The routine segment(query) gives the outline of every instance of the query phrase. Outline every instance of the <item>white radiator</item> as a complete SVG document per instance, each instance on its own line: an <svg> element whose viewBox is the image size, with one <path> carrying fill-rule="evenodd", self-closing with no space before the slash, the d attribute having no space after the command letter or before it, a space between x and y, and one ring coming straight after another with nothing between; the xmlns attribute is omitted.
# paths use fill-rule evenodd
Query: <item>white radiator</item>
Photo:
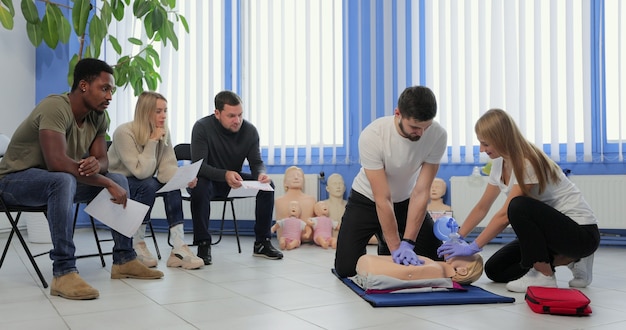
<svg viewBox="0 0 626 330"><path fill-rule="evenodd" d="M626 175L571 175L570 178L582 192L584 197L596 215L601 229L626 229L626 187ZM471 176L450 177L451 205L455 219L462 223L481 196L487 184L487 177L483 176L475 180ZM505 200L504 195L500 195L485 218L478 227L485 227L495 212L501 207Z"/></svg>

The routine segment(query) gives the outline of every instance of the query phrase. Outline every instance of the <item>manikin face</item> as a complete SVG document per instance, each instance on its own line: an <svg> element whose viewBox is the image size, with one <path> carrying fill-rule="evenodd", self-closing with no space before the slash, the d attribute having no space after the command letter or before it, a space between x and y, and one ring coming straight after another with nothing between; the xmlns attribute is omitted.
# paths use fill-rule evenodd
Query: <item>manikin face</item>
<svg viewBox="0 0 626 330"><path fill-rule="evenodd" d="M237 105L233 106L225 104L223 110L215 110L215 115L224 128L231 132L235 133L239 131L243 122L243 109L242 104Z"/></svg>
<svg viewBox="0 0 626 330"><path fill-rule="evenodd" d="M321 201L321 202L316 203L314 207L314 211L316 216L328 216L329 214L328 204L325 202Z"/></svg>
<svg viewBox="0 0 626 330"><path fill-rule="evenodd" d="M301 214L301 209L298 201L291 201L289 204L289 214L292 218L293 217L299 218Z"/></svg>
<svg viewBox="0 0 626 330"><path fill-rule="evenodd" d="M304 176L302 172L298 169L293 168L289 170L285 173L284 182L286 189L302 189L304 184Z"/></svg>
<svg viewBox="0 0 626 330"><path fill-rule="evenodd" d="M490 143L490 142L483 139L479 136L476 137L478 138L480 145L480 152L484 152L488 155L490 159L494 159L498 158L502 156Z"/></svg>
<svg viewBox="0 0 626 330"><path fill-rule="evenodd" d="M445 193L446 188L445 186L445 182L444 182L440 180L434 180L431 186L430 194L430 198L433 199L440 199Z"/></svg>
<svg viewBox="0 0 626 330"><path fill-rule="evenodd" d="M156 109L154 110L152 119L155 127L165 127L165 125L167 117L167 103L165 100L161 99L157 99L156 102Z"/></svg>
<svg viewBox="0 0 626 330"><path fill-rule="evenodd" d="M346 189L344 182L342 177L338 175L331 175L328 180L326 188L327 192L332 196L337 197L343 197L343 195Z"/></svg>
<svg viewBox="0 0 626 330"><path fill-rule="evenodd" d="M432 120L422 122L415 119L403 118L400 113L398 109L395 109L395 114L397 126L398 131L401 136L410 140L411 141L418 141L424 133L432 124Z"/></svg>

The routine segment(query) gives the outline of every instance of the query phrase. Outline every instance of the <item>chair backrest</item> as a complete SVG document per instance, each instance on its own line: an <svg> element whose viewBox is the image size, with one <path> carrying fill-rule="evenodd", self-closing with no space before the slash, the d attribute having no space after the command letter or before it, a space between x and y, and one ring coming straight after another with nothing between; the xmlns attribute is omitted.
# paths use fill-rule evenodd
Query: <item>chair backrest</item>
<svg viewBox="0 0 626 330"><path fill-rule="evenodd" d="M176 145L174 148L174 150L177 160L191 160L191 148L189 143L183 143Z"/></svg>

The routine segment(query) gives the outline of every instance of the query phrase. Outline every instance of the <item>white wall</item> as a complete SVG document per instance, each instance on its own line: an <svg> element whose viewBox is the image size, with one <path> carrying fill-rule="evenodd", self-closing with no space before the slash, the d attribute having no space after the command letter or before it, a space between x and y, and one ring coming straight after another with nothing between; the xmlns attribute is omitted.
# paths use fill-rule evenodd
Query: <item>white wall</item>
<svg viewBox="0 0 626 330"><path fill-rule="evenodd" d="M25 22L19 9L16 15L14 30L9 31L0 26L0 99L2 103L0 107L0 132L10 137L18 126L35 106L36 70L35 54L36 50L28 40L25 30ZM3 213L0 217L0 232L11 227ZM22 227L25 223L20 222Z"/></svg>
<svg viewBox="0 0 626 330"><path fill-rule="evenodd" d="M14 29L10 31L0 27L0 100L2 100L2 105L0 108L1 121L0 119L0 133L11 136L15 129L30 112L33 108L35 104L35 91L36 87L35 82L36 77L35 70L36 66L35 61L35 49L29 41L25 31L25 22L22 16L21 12L17 11L16 16Z"/></svg>

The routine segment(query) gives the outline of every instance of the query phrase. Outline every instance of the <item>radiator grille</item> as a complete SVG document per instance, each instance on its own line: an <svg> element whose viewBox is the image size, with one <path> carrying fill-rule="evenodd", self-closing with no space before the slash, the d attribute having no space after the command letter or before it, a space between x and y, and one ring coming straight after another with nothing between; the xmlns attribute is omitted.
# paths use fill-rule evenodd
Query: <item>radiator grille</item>
<svg viewBox="0 0 626 330"><path fill-rule="evenodd" d="M595 213L601 229L626 229L626 189L626 175L573 175L569 177L582 192L584 197ZM451 177L450 184L451 205L455 219L462 223L481 196L487 184L487 177L481 177L476 180L468 176L462 177ZM501 207L505 200L504 195L500 195L479 227L485 227L495 212Z"/></svg>

